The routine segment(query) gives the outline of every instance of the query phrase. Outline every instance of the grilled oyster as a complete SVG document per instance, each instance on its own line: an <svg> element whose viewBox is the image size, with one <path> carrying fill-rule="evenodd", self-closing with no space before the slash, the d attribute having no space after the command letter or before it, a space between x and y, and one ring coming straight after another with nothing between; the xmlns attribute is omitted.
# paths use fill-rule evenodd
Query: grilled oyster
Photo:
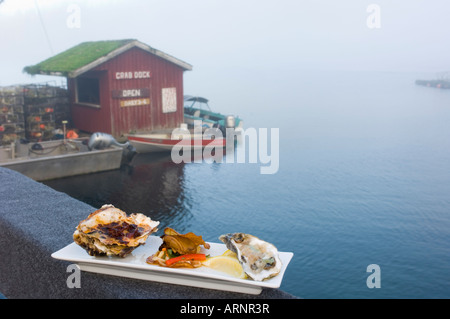
<svg viewBox="0 0 450 319"><path fill-rule="evenodd" d="M156 232L160 221L153 221L148 217L142 214L133 214L129 215L112 205L103 205L101 208L92 213L85 219L80 222L73 235L74 241L88 252L92 256L101 256L103 255L124 257L130 253L141 244L144 244L147 238L151 233Z"/></svg>
<svg viewBox="0 0 450 319"><path fill-rule="evenodd" d="M224 242L228 249L237 254L237 257L247 275L252 279L256 281L262 281L278 275L281 270L282 264L278 254L277 248L272 244L262 240L255 236L243 233L230 233L219 236L219 239Z"/></svg>

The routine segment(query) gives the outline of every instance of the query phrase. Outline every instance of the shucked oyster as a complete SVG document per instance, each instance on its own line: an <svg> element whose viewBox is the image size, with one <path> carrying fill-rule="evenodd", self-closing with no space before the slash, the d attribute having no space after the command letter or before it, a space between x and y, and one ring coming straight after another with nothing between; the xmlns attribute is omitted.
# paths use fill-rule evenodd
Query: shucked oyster
<svg viewBox="0 0 450 319"><path fill-rule="evenodd" d="M151 233L156 232L160 221L153 221L148 217L142 214L133 214L129 215L112 205L103 205L102 207L89 215L86 219L81 221L77 227L73 235L74 241L88 252L92 256L99 256L103 255L124 257L140 245L145 243L146 239Z"/></svg>
<svg viewBox="0 0 450 319"><path fill-rule="evenodd" d="M228 249L237 254L237 257L247 275L255 281L262 281L278 275L281 270L282 264L278 254L278 250L274 245L249 234L239 233L231 233L229 234L222 235L218 238L223 242L224 242Z"/></svg>

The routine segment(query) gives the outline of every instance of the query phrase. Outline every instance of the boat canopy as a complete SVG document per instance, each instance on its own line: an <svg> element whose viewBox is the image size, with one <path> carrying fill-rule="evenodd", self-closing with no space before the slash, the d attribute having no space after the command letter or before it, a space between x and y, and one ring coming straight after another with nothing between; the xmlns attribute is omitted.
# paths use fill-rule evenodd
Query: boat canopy
<svg viewBox="0 0 450 319"><path fill-rule="evenodd" d="M200 108L202 108L202 103L206 105L209 110L211 110L208 104L208 102L209 100L203 97L186 95L184 97L185 107L187 107L192 108L196 102L200 103ZM187 105L186 102L193 102L189 105Z"/></svg>
<svg viewBox="0 0 450 319"><path fill-rule="evenodd" d="M197 96L184 95L186 96L184 96L184 101L190 101L195 102L208 103L209 100L205 98Z"/></svg>

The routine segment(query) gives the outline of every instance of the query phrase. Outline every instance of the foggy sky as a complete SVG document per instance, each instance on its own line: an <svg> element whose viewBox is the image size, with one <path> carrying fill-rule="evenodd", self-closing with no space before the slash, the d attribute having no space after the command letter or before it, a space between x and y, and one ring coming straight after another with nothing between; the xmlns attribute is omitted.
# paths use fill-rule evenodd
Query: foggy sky
<svg viewBox="0 0 450 319"><path fill-rule="evenodd" d="M0 6L0 18L1 60L0 85L27 83L48 78L38 76L32 77L21 72L25 66L32 65L85 41L134 38L193 65L191 78L200 77L208 70L243 69L273 72L308 69L331 70L367 70L429 72L450 71L450 45L447 40L450 27L450 2L446 0L383 0L226 0L140 0L91 1L83 0L5 0ZM368 28L367 21L370 14L366 11L370 4L376 4L380 9L380 28ZM79 8L79 28L71 26L68 20L72 12L67 10L74 4ZM39 17L36 2L40 11L43 24Z"/></svg>

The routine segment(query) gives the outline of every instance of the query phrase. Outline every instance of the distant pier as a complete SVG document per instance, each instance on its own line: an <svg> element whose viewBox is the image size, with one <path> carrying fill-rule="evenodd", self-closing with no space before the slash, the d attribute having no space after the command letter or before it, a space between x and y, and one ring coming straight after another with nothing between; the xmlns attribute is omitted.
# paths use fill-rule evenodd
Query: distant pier
<svg viewBox="0 0 450 319"><path fill-rule="evenodd" d="M437 88L444 89L450 89L450 81L442 80L417 80L415 81L416 85L420 85L424 86Z"/></svg>

